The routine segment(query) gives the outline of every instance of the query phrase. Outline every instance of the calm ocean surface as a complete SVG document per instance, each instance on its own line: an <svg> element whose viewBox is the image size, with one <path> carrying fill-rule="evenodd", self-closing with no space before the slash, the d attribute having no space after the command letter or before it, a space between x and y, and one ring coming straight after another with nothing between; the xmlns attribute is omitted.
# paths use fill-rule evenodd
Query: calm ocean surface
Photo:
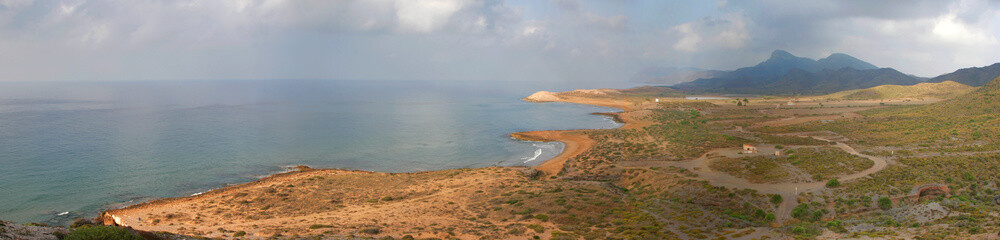
<svg viewBox="0 0 1000 240"><path fill-rule="evenodd" d="M587 116L593 112L608 112L616 109L561 103L527 103L519 99L539 90L570 90L559 86L508 82L472 83L456 82L292 80L232 81L103 82L79 83L0 83L0 220L65 224L78 217L93 217L100 210L157 198L184 196L281 172L288 166L300 164L315 167L400 172L498 165L534 165L561 152L561 144L524 142L511 139L507 134L520 131L561 129L614 128L620 125L603 116Z"/></svg>

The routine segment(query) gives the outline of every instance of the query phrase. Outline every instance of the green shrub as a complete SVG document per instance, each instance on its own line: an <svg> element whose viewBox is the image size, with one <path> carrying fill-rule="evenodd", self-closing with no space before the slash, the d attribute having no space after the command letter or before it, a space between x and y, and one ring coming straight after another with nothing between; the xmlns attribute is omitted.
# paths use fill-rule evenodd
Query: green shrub
<svg viewBox="0 0 1000 240"><path fill-rule="evenodd" d="M810 213L809 205L805 203L802 203L794 208L792 211L792 217L798 219L803 220L807 220L806 217L809 217Z"/></svg>
<svg viewBox="0 0 1000 240"><path fill-rule="evenodd" d="M764 216L764 221L767 222L772 222L776 220L776 216L772 213L767 213L765 217Z"/></svg>
<svg viewBox="0 0 1000 240"><path fill-rule="evenodd" d="M531 229L538 233L543 233L545 229L544 228L543 226L536 224L530 224L532 225L528 225L527 228Z"/></svg>
<svg viewBox="0 0 1000 240"><path fill-rule="evenodd" d="M838 179L836 178L831 178L826 184L827 187L834 188L838 187L841 185Z"/></svg>
<svg viewBox="0 0 1000 240"><path fill-rule="evenodd" d="M232 235L234 236L232 237L241 237L246 235L247 233L244 231L238 231Z"/></svg>
<svg viewBox="0 0 1000 240"><path fill-rule="evenodd" d="M74 229L70 233L64 240L143 240L143 238L136 234L124 228L111 226L88 226Z"/></svg>
<svg viewBox="0 0 1000 240"><path fill-rule="evenodd" d="M542 221L547 221L549 218L550 217L544 214L538 214L533 217Z"/></svg>
<svg viewBox="0 0 1000 240"><path fill-rule="evenodd" d="M91 221L87 219L81 218L77 218L70 226L70 228L77 228L87 226L91 226L95 224Z"/></svg>
<svg viewBox="0 0 1000 240"><path fill-rule="evenodd" d="M776 205L777 205L783 202L783 197L780 195L776 194L771 196L770 202Z"/></svg>
<svg viewBox="0 0 1000 240"><path fill-rule="evenodd" d="M378 228L368 228L360 231L360 233L372 235L378 234L382 231Z"/></svg>
<svg viewBox="0 0 1000 240"><path fill-rule="evenodd" d="M318 224L314 224L310 226L309 225L309 229L313 229L326 228L330 228L333 226L327 225Z"/></svg>
<svg viewBox="0 0 1000 240"><path fill-rule="evenodd" d="M892 202L890 198L886 197L882 197L878 199L878 206L883 210L888 210L892 208Z"/></svg>

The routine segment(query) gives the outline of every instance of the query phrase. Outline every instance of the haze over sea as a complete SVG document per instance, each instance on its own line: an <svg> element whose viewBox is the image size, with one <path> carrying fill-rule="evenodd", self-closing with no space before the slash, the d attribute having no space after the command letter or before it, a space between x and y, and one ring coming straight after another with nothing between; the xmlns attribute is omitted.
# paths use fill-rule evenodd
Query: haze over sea
<svg viewBox="0 0 1000 240"><path fill-rule="evenodd" d="M400 172L500 165L534 165L554 156L561 150L561 144L525 142L512 139L507 135L517 131L619 127L607 117L585 115L595 112L609 112L617 109L562 103L530 103L519 100L537 90L561 88L553 85L542 86L517 82L466 83L462 82L400 81L269 80L233 80L227 81L99 82L75 83L0 83L0 204L0 219L22 222L44 222L63 225L77 217L94 217L99 210L158 198L185 196L231 184L248 182L298 164L314 167Z"/></svg>

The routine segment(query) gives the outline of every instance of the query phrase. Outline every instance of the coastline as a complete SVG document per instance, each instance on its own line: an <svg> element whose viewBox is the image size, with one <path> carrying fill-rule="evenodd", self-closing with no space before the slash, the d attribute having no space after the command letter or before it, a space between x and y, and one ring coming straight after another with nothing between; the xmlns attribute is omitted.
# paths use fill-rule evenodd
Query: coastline
<svg viewBox="0 0 1000 240"><path fill-rule="evenodd" d="M274 174L254 181L224 187L189 196L159 199L104 211L99 214L97 221L102 224L125 226L145 231L158 231L205 236L227 236L225 232L212 232L215 228L238 229L262 224L279 226L287 223L276 221L293 220L300 222L312 222L323 219L337 219L344 224L365 225L379 216L411 216L393 218L399 224L405 225L427 221L427 216L452 215L471 210L442 209L440 205L458 203L463 207L483 199L475 193L500 190L507 183L539 177L525 170L534 169L544 177L555 176L561 172L566 161L592 148L597 142L586 135L584 130L550 130L513 133L509 135L520 140L549 142L558 141L564 144L564 150L556 156L533 167L494 167L457 169L406 173L387 173L356 170L328 169L314 169L304 166L297 166L295 171ZM371 202L385 196L375 195L366 200L327 200L334 206L318 209L323 211L302 215L285 212L274 213L285 217L270 220L236 219L188 219L192 216L201 216L199 208L239 205L244 206L263 198L258 197L238 203L221 204L225 201L235 201L233 197L248 193L257 194L264 190L308 183L314 179L363 179L376 186L394 188L380 183L390 179L403 178L407 179L418 178L423 176L439 176L437 183L405 188L410 190L423 189L402 198L393 197L391 202L384 203L401 206L397 208L381 208ZM623 123L620 128L628 129L642 127L649 123L637 119L635 104L627 101L608 99L570 98L558 100L562 102L600 106L622 109L624 112L600 113ZM447 225L463 225L461 215L450 218L433 217L442 222L455 222ZM254 231L253 236L263 236L274 229L259 229ZM440 186L445 183L454 186L466 186L442 191ZM384 229L383 234L402 234L406 231ZM490 175L466 175L467 172L497 172ZM397 194L399 189L391 190L381 189L374 192ZM555 181L540 181L550 184L577 184ZM372 195L372 189L364 189L359 195ZM211 228L201 221L215 221ZM173 217L167 212L172 212L181 217ZM244 213L251 213L255 211L240 210ZM430 235L419 234L423 237L434 237ZM312 229L305 225L299 228ZM430 214L422 218L419 214ZM497 224L508 220L502 219Z"/></svg>
<svg viewBox="0 0 1000 240"><path fill-rule="evenodd" d="M556 156L532 167L534 169L544 173L548 176L556 176L561 172L566 161L592 148L596 141L590 138L581 130L543 130L541 131L533 131L512 133L510 136L518 140L529 141L549 142L554 141L563 143L565 146L562 152ZM561 102L599 106L621 109L623 112L601 113L593 113L597 115L610 116L616 121L624 124L620 129L635 129L647 126L652 123L638 120L636 116L630 113L636 110L635 104L626 101L609 99L607 100L602 100L590 98L568 97L549 98L542 100L538 100L528 96L525 101L542 103L547 102Z"/></svg>

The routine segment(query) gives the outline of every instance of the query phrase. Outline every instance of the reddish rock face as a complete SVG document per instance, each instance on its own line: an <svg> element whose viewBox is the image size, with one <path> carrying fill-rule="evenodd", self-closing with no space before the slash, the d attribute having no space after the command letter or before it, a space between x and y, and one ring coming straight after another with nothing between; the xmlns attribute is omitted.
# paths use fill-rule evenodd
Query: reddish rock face
<svg viewBox="0 0 1000 240"><path fill-rule="evenodd" d="M949 197L951 192L950 188L946 185L942 184L929 184L913 188L910 193L906 198L913 201L916 201L924 197L929 197L942 196Z"/></svg>
<svg viewBox="0 0 1000 240"><path fill-rule="evenodd" d="M944 185L934 185L932 186L926 186L919 189L919 197L930 196L937 196L939 195L950 196L950 189L948 186Z"/></svg>

